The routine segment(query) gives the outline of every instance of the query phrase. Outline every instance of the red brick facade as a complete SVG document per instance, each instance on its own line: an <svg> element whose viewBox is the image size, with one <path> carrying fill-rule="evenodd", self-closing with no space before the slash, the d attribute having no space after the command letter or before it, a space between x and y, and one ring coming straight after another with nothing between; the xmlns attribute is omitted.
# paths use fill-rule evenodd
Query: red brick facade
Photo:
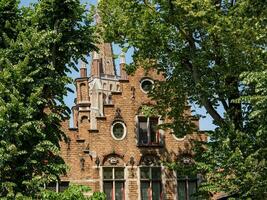
<svg viewBox="0 0 267 200"><path fill-rule="evenodd" d="M134 75L128 75L123 71L124 65L124 58L121 62L121 76L117 76L114 70L114 65L110 59L112 53L109 44L104 44L100 50L99 54L95 53L93 58L90 77L86 77L86 71L85 66L81 67L81 77L76 80L76 89L77 95L76 104L73 108L73 112L74 128L69 128L69 123L67 120L63 125L63 129L70 139L68 144L63 143L61 149L63 158L68 165L70 169L67 175L61 179L74 183L91 186L92 191L102 191L110 189L113 193L108 195L118 195L113 187L119 187L124 200L140 200L142 195L148 195L148 198L152 199L152 190L144 189L142 193L141 188L141 175L140 171L142 166L157 166L161 167L161 172L159 188L161 194L157 198L155 193L153 199L167 199L172 200L177 199L177 181L174 172L168 170L162 165L161 161L175 161L179 155L190 152L191 147L190 136L180 139L176 138L169 131L157 130L157 135L152 135L144 140L147 144L140 144L140 127L139 125L142 114L140 111L141 106L154 104L144 91L141 90L140 82L146 77L152 80L161 80L163 77L152 71L146 72L141 68L138 68ZM119 182L114 184L111 180L105 182L103 175L103 171L107 166L117 168L121 167L124 176ZM117 139L112 134L112 126L117 122L124 123L126 130L124 137ZM165 122L159 117L157 119L159 123ZM150 183L144 183L144 188ZM112 172L113 176L117 172ZM191 114L189 107L188 113Z"/></svg>

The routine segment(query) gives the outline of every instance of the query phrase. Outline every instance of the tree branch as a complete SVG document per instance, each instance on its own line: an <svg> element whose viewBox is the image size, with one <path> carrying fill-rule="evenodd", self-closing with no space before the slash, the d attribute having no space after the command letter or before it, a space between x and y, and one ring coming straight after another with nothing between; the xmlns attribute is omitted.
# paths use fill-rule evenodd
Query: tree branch
<svg viewBox="0 0 267 200"><path fill-rule="evenodd" d="M208 98L200 92L199 94L201 102L207 111L218 125L221 126L225 124L224 120L214 108L212 104ZM200 80L199 73L197 67L194 67L191 62L187 59L188 60L185 60L183 64L188 66L186 67L192 69L192 76L195 83L195 85L200 84Z"/></svg>

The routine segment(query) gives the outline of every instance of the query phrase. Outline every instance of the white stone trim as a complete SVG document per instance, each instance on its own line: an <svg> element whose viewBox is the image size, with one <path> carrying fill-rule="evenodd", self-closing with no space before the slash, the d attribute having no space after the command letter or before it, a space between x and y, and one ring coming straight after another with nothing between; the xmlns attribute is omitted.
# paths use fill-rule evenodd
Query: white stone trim
<svg viewBox="0 0 267 200"><path fill-rule="evenodd" d="M183 136L185 137L179 138L173 133L171 133L174 139L178 141L184 141L187 137L187 135Z"/></svg>
<svg viewBox="0 0 267 200"><path fill-rule="evenodd" d="M150 78L147 77L147 78L142 79L140 82L140 88L143 93L147 94L149 91L144 91L142 87L142 83L145 81L150 81L152 84L152 89L154 86L154 81Z"/></svg>
<svg viewBox="0 0 267 200"><path fill-rule="evenodd" d="M127 131L126 125L121 121L117 121L113 123L111 127L111 130L110 130L112 138L115 140L120 141L124 139L126 137ZM118 124L118 123L122 125L124 129L124 132L122 137L120 138L116 138L113 133L113 129L114 125Z"/></svg>

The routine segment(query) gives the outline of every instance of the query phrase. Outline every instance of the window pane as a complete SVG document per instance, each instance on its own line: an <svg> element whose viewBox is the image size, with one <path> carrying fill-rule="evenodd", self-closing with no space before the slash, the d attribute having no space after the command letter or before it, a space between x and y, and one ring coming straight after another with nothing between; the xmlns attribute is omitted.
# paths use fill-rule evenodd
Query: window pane
<svg viewBox="0 0 267 200"><path fill-rule="evenodd" d="M104 192L106 195L106 199L108 200L112 200L112 189L113 185L112 182L104 182Z"/></svg>
<svg viewBox="0 0 267 200"><path fill-rule="evenodd" d="M157 167L153 167L151 168L152 170L152 179L155 180L161 180L161 168Z"/></svg>
<svg viewBox="0 0 267 200"><path fill-rule="evenodd" d="M195 194L197 190L197 181L195 180L190 180L189 183L189 199L192 200L196 200L197 198L192 194Z"/></svg>
<svg viewBox="0 0 267 200"><path fill-rule="evenodd" d="M56 189L57 185L56 182L52 182L46 185L46 187L47 190L56 191L54 192L58 191Z"/></svg>
<svg viewBox="0 0 267 200"><path fill-rule="evenodd" d="M178 200L186 200L186 182L181 180L179 181L178 182L178 189L177 187L178 195Z"/></svg>
<svg viewBox="0 0 267 200"><path fill-rule="evenodd" d="M153 143L158 143L159 141L159 137L157 129L158 122L158 118L150 118L150 127L149 125L150 129L150 133L151 141Z"/></svg>
<svg viewBox="0 0 267 200"><path fill-rule="evenodd" d="M148 167L143 167L141 168L140 169L140 173L141 179L150 179L150 168Z"/></svg>
<svg viewBox="0 0 267 200"><path fill-rule="evenodd" d="M141 184L141 200L149 200L149 182L146 182L142 181Z"/></svg>
<svg viewBox="0 0 267 200"><path fill-rule="evenodd" d="M121 123L117 123L115 124L114 124L113 128L112 132L113 130L113 136L114 134L115 138L120 139L123 137L124 133L124 127Z"/></svg>
<svg viewBox="0 0 267 200"><path fill-rule="evenodd" d="M148 92L153 88L153 84L152 80L148 79L147 80L143 80L141 83L141 86L144 92Z"/></svg>
<svg viewBox="0 0 267 200"><path fill-rule="evenodd" d="M115 200L123 200L124 192L124 184L125 183L116 181L115 184Z"/></svg>
<svg viewBox="0 0 267 200"><path fill-rule="evenodd" d="M142 146L142 144L147 144L148 142L148 137L147 122L147 118L139 118L139 142Z"/></svg>
<svg viewBox="0 0 267 200"><path fill-rule="evenodd" d="M103 179L112 179L113 177L112 172L112 168L103 168Z"/></svg>
<svg viewBox="0 0 267 200"><path fill-rule="evenodd" d="M114 168L115 170L115 179L124 179L124 168Z"/></svg>
<svg viewBox="0 0 267 200"><path fill-rule="evenodd" d="M161 194L161 184L162 183L158 182L153 181L152 184L152 196L153 198L151 199L156 200L160 200Z"/></svg>
<svg viewBox="0 0 267 200"><path fill-rule="evenodd" d="M59 187L59 192L63 192L65 190L69 187L69 182L65 181L61 181L63 182L60 182Z"/></svg>

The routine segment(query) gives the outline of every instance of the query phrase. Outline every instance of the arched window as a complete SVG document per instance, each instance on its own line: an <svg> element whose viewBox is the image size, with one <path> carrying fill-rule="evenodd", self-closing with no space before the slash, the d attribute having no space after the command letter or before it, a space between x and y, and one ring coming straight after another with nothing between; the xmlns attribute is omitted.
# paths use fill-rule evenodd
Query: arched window
<svg viewBox="0 0 267 200"><path fill-rule="evenodd" d="M85 83L81 83L80 86L80 91L81 101L85 101L87 99L86 96L87 92L86 91L86 84Z"/></svg>
<svg viewBox="0 0 267 200"><path fill-rule="evenodd" d="M83 123L87 121L88 121L88 116L82 116L81 119L81 123Z"/></svg>
<svg viewBox="0 0 267 200"><path fill-rule="evenodd" d="M120 86L121 85L117 84L117 91L120 91Z"/></svg>
<svg viewBox="0 0 267 200"><path fill-rule="evenodd" d="M104 92L103 94L103 104L106 105L107 103L107 96Z"/></svg>

